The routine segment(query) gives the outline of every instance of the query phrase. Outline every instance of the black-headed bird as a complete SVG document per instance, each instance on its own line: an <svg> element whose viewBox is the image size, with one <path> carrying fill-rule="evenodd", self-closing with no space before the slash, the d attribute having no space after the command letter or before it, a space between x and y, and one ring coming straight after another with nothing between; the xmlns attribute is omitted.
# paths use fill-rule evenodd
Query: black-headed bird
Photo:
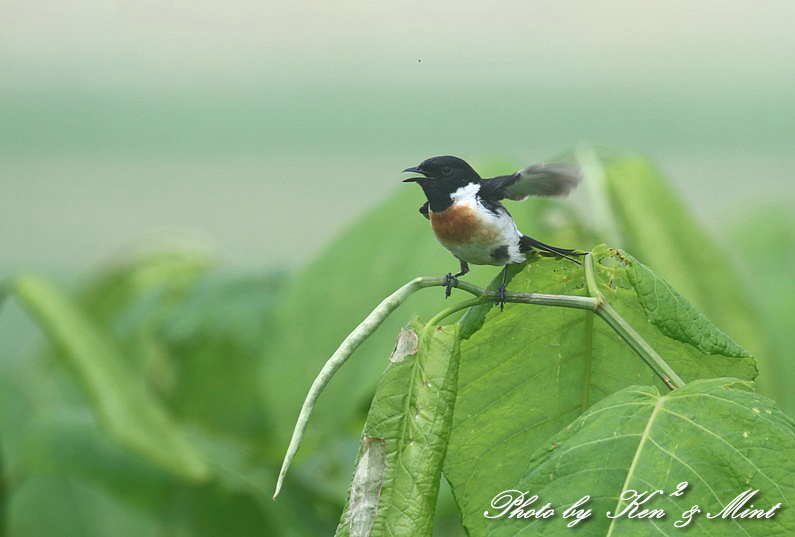
<svg viewBox="0 0 795 537"><path fill-rule="evenodd" d="M452 285L457 283L457 278L469 272L468 264L504 266L501 285L497 290L494 302L504 305L508 265L525 262L527 253L534 252L561 257L579 263L574 257L584 254L576 250L560 248L548 245L525 235L519 231L510 214L500 201L504 199L523 200L530 196L565 196L581 182L581 175L578 168L564 164L537 164L525 167L513 174L484 179L465 161L453 156L438 156L427 159L417 166L403 171L420 174L403 181L419 183L428 199L419 209L420 213L430 220L433 231L439 241L460 263L460 271L456 274L449 273L445 276L446 296L450 295Z"/></svg>

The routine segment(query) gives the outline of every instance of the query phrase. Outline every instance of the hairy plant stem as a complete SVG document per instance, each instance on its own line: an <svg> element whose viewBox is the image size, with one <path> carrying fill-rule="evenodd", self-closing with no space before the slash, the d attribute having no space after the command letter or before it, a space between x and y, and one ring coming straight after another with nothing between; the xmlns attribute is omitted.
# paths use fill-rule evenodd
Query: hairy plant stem
<svg viewBox="0 0 795 537"><path fill-rule="evenodd" d="M310 388L298 416L278 478L273 499L278 496L288 469L300 445L313 408L319 396L334 374L347 360L357 347L374 332L390 314L412 294L420 289L447 285L443 277L418 277L404 285L384 300L347 336L321 369ZM602 318L644 361L671 390L685 384L668 365L617 312L610 307L597 287L591 255L587 254L584 261L586 283L590 296L585 297L579 296L521 292L509 292L505 294L505 302L563 307L590 311ZM424 332L452 314L465 308L495 300L495 293L466 282L456 281L452 285L475 296L474 298L447 308L436 315L425 325Z"/></svg>

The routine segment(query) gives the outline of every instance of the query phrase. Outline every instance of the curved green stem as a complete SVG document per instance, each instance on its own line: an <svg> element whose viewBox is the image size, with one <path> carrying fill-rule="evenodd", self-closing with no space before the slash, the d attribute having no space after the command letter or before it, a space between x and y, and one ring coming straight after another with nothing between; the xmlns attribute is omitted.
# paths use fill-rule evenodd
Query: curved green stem
<svg viewBox="0 0 795 537"><path fill-rule="evenodd" d="M596 281L595 272L592 255L589 253L585 255L583 262L585 275L586 285L589 295L597 300L597 308L600 303L604 303L605 301L604 297L599 289ZM596 311L595 307L594 311Z"/></svg>

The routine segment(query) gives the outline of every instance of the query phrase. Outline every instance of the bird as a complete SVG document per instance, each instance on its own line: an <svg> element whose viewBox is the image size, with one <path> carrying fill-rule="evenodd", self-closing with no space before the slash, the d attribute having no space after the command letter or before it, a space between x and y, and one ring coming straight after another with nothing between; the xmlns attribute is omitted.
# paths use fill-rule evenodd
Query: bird
<svg viewBox="0 0 795 537"><path fill-rule="evenodd" d="M483 179L464 159L447 155L428 158L417 166L402 170L419 175L402 181L418 183L428 200L418 210L428 220L437 239L460 263L460 270L457 274L447 273L444 278L445 296L450 296L452 286L458 284L458 278L469 272L469 264L503 266L502 283L495 293L495 303L504 308L508 267L512 264L525 262L528 253L557 256L581 264L576 258L586 252L551 246L525 235L519 230L510 214L501 202L505 199L521 201L531 196L566 196L581 183L581 173L577 167L560 163L536 164L525 167L512 174Z"/></svg>

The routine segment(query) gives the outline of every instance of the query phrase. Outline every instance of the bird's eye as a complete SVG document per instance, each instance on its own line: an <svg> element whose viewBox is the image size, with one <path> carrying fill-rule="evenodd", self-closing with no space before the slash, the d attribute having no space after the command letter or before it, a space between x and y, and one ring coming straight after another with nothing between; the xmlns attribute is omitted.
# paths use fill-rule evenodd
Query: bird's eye
<svg viewBox="0 0 795 537"><path fill-rule="evenodd" d="M446 166L441 169L443 175L447 176L451 175L453 171L451 167L447 166Z"/></svg>

